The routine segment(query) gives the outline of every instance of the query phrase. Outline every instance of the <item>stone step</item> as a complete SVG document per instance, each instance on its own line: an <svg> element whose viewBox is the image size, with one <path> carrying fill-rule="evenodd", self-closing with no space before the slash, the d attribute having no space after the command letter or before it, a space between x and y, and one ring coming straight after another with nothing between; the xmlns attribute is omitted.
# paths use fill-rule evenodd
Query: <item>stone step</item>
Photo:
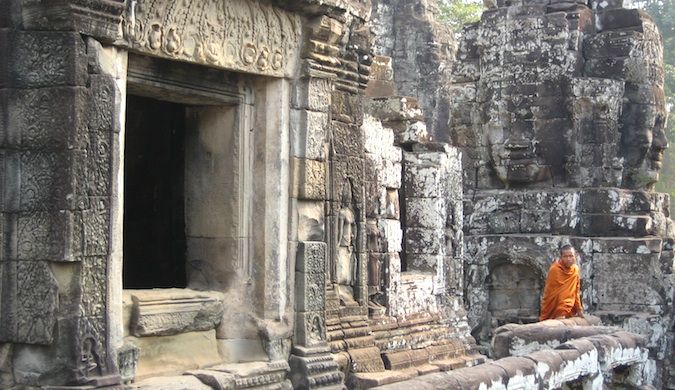
<svg viewBox="0 0 675 390"><path fill-rule="evenodd" d="M349 356L351 365L351 371L358 373L359 372L378 372L386 370L380 354L380 350L376 347L372 346L371 347L359 348L350 348L347 352Z"/></svg>
<svg viewBox="0 0 675 390"><path fill-rule="evenodd" d="M375 387L403 381L411 379L416 376L411 372L397 371L390 371L386 371L371 373L355 373L350 376L348 383L348 388L355 390L367 389Z"/></svg>

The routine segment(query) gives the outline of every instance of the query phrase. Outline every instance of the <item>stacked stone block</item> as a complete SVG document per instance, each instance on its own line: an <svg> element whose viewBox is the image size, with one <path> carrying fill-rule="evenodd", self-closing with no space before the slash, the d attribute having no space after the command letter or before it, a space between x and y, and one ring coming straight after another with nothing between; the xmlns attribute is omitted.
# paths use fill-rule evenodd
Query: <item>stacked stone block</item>
<svg viewBox="0 0 675 390"><path fill-rule="evenodd" d="M492 389L515 388L559 388L572 385L582 386L593 389L612 388L625 386L635 388L645 387L651 388L650 382L653 378L653 367L648 357L649 352L642 337L625 332L616 332L609 334L600 334L580 338L560 344L554 349L532 352L517 356L510 356L476 367L464 368L453 371L426 375L405 382L377 387L384 390L415 388L444 389L460 389L479 388Z"/></svg>
<svg viewBox="0 0 675 390"><path fill-rule="evenodd" d="M436 0L413 1L409 0L383 1L378 0L372 2L371 24L376 34L373 39L373 50L375 54L391 58L392 64L393 82L399 94L413 98L418 101L420 106L424 111L424 121L429 127L428 131L431 138L436 141L446 142L449 140L447 131L448 103L444 90L449 86L449 73L455 50L455 39L449 26L439 21L439 9Z"/></svg>
<svg viewBox="0 0 675 390"><path fill-rule="evenodd" d="M463 151L466 247L464 273L470 324L485 342L500 320L497 313L519 312L519 297L496 297L489 294L508 294L509 286L491 284L505 268L524 270L533 286L543 285L548 268L561 244L572 243L581 253L583 299L587 310L601 312L603 319L615 318L611 323L627 326L627 320L608 314L626 310L634 312L634 322L642 322L648 341L655 332L647 317L662 312L664 329L671 328L672 252L672 228L667 207L663 207L663 196L649 192L658 178L664 147L662 45L653 23L642 11L624 9L617 2L523 2L516 3L496 2L482 16L481 21L465 28L454 65L452 85L449 89L451 104L450 124L453 143ZM647 341L654 359L672 344L668 334L658 342ZM535 314L530 310L514 320L527 321ZM538 299L536 290L528 300Z"/></svg>
<svg viewBox="0 0 675 390"><path fill-rule="evenodd" d="M116 362L109 346L108 267L111 254L110 234L111 214L111 174L115 163L112 158L120 126L113 112L122 100L114 71L99 64L102 50L98 43L70 30L33 29L26 20L22 29L12 26L7 19L0 31L0 46L5 68L0 75L0 127L0 164L2 168L0 204L2 248L0 252L1 283L3 292L0 320L3 324L0 341L7 343L8 359L13 362L13 374L3 378L2 386L56 384L66 382L104 385L118 381ZM43 360L45 367L35 367L26 360L27 355ZM16 2L5 2L11 11L18 11ZM3 13L3 18L20 17L18 12Z"/></svg>

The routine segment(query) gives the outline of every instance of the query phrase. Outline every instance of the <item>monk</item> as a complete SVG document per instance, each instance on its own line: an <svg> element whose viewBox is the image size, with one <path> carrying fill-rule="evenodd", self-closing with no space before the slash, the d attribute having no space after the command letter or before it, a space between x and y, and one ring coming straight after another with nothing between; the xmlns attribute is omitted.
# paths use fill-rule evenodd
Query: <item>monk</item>
<svg viewBox="0 0 675 390"><path fill-rule="evenodd" d="M560 251L560 258L553 263L549 270L544 291L544 295L541 306L540 320L564 318L582 315L583 311L580 294L580 271L576 261L576 250L570 245L564 245Z"/></svg>

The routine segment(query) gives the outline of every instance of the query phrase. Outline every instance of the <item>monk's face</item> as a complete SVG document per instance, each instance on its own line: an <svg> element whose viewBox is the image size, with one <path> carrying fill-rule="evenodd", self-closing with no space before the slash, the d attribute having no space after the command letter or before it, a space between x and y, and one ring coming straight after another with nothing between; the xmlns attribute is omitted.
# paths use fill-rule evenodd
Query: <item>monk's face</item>
<svg viewBox="0 0 675 390"><path fill-rule="evenodd" d="M561 262L564 266L568 268L572 266L575 262L576 258L576 254L574 249L569 249L567 250L563 250L560 258Z"/></svg>

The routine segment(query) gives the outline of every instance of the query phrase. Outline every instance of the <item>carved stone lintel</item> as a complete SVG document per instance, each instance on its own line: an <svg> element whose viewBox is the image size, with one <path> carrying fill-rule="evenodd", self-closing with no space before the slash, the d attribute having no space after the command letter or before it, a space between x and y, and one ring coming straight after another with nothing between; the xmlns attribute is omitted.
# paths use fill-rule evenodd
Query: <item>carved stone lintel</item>
<svg viewBox="0 0 675 390"><path fill-rule="evenodd" d="M123 26L124 36L131 50L154 56L202 64L232 70L279 77L291 75L294 70L294 59L298 57L301 33L299 16L261 2L240 0L224 1L209 0L184 4L176 0L162 0L151 2L132 2L124 18Z"/></svg>

